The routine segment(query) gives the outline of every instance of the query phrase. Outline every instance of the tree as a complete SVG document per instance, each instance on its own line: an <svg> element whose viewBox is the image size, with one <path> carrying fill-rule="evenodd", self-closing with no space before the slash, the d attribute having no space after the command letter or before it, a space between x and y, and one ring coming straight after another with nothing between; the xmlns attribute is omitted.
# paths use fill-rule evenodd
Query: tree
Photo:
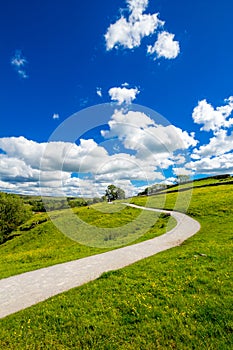
<svg viewBox="0 0 233 350"><path fill-rule="evenodd" d="M125 191L122 189L118 187L117 188L116 192L117 198L118 199L125 199Z"/></svg>
<svg viewBox="0 0 233 350"><path fill-rule="evenodd" d="M113 201L117 199L124 199L125 197L125 191L120 188L115 186L115 185L112 184L107 187L105 195L106 195L107 199L109 202Z"/></svg>
<svg viewBox="0 0 233 350"><path fill-rule="evenodd" d="M188 175L179 174L181 175L177 175L177 177L176 181L178 184L185 183L189 181L190 181L190 176Z"/></svg>
<svg viewBox="0 0 233 350"><path fill-rule="evenodd" d="M45 212L46 210L44 206L43 201L39 199L32 199L28 202L31 206L31 208L33 212Z"/></svg>
<svg viewBox="0 0 233 350"><path fill-rule="evenodd" d="M0 244L7 240L8 235L20 225L28 219L32 214L31 210L30 210L28 205L25 205L23 201L19 196L5 193L0 193Z"/></svg>

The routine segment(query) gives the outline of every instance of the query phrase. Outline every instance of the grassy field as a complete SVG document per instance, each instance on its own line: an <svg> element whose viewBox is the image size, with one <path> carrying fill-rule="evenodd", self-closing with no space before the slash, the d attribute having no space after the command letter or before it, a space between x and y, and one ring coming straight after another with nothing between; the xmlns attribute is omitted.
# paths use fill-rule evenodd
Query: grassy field
<svg viewBox="0 0 233 350"><path fill-rule="evenodd" d="M46 213L36 214L26 223L20 227L18 231L12 233L11 239L0 246L0 278L10 277L9 276L36 269L100 253L113 248L138 242L154 237L163 233L175 226L175 220L170 217L127 207L120 204L109 205L104 203L94 205L90 207L76 208L72 210L62 210L49 213L52 218L52 222ZM58 224L58 228L53 224ZM68 233L66 235L60 232Z"/></svg>
<svg viewBox="0 0 233 350"><path fill-rule="evenodd" d="M195 187L220 186L218 185L229 184L233 184L233 176L229 175L223 175L221 176L215 176L191 180L186 182L170 186L169 185L167 189L161 189L156 191L156 189L155 188L153 192L153 186L151 187L152 191L149 191L150 195L166 192L166 193L170 193L176 191L181 191Z"/></svg>
<svg viewBox="0 0 233 350"><path fill-rule="evenodd" d="M180 246L148 258L121 270L104 274L97 280L58 296L1 320L0 349L7 349L132 349L191 349L226 350L233 349L233 301L232 264L233 228L233 185L225 185L216 187L194 188L188 212L202 224L201 231ZM187 201L187 192L167 194L166 199L166 207L172 207L177 201L177 196L181 196L178 204L182 211L187 206L181 203ZM145 198L133 198L134 203L145 205L162 205L161 196L150 197L150 203L145 202Z"/></svg>

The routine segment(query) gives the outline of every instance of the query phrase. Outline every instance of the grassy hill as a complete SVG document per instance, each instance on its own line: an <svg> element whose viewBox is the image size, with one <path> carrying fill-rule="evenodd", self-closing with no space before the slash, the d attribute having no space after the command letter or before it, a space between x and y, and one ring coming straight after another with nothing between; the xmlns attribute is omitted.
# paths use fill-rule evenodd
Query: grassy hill
<svg viewBox="0 0 233 350"><path fill-rule="evenodd" d="M158 207L176 208L185 212L188 203L188 213L201 223L201 231L180 246L148 258L121 270L104 274L97 280L50 299L18 313L1 320L0 349L146 349L199 349L226 350L233 349L233 284L232 280L233 216L233 185L224 184L220 186L198 187L184 191L145 197L136 197L130 200L136 204ZM20 245L13 248L12 244L23 237L19 236L6 243L2 248L7 249L9 254L17 253ZM74 248L65 248L72 259L78 253ZM31 230L36 230L51 223L45 222ZM27 248L27 254L30 254L30 244ZM111 214L113 221L118 219ZM26 230L22 236L27 236ZM46 239L42 232L46 245Z"/></svg>
<svg viewBox="0 0 233 350"><path fill-rule="evenodd" d="M144 211L123 206L121 203L110 205L106 203L100 203L90 207L74 208L71 210L60 210L47 213L38 213L33 215L33 217L11 234L8 241L0 245L0 279L24 272L37 269L99 253L121 246L136 243L154 237L163 233L175 226L175 221L172 217ZM109 228L106 233L104 228Z"/></svg>
<svg viewBox="0 0 233 350"><path fill-rule="evenodd" d="M232 184L233 182L233 176L232 176L228 174L224 174L226 175L221 175L213 176L197 179L191 180L183 183L171 185L163 185L161 184L157 186L157 185L152 186L147 188L142 192L138 195L153 195L159 193L166 193L175 191L179 190L180 191L188 189L195 187L217 186L224 184Z"/></svg>

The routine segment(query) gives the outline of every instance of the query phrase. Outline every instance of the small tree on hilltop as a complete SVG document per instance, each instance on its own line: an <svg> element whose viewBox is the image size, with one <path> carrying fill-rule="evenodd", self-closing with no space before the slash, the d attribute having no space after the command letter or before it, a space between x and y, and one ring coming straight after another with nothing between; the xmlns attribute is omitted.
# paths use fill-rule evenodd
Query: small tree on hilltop
<svg viewBox="0 0 233 350"><path fill-rule="evenodd" d="M118 199L124 199L125 197L125 191L120 188L115 186L115 185L112 184L108 186L105 193L106 196L108 201L110 202L115 200Z"/></svg>

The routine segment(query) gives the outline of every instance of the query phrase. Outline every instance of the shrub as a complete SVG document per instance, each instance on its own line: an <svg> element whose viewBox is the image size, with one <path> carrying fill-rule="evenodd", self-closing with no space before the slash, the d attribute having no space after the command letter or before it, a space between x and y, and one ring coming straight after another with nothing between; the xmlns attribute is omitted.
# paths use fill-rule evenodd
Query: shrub
<svg viewBox="0 0 233 350"><path fill-rule="evenodd" d="M4 193L0 193L0 244L6 241L10 233L27 220L32 214L32 213L28 206L24 204L23 200L19 196L11 194Z"/></svg>

